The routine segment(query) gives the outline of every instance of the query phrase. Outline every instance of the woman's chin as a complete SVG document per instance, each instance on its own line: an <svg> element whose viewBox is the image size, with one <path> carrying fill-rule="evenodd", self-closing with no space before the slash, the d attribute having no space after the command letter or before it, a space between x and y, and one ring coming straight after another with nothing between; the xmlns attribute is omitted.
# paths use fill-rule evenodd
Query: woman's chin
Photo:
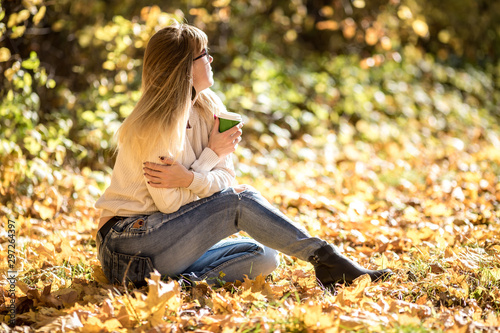
<svg viewBox="0 0 500 333"><path fill-rule="evenodd" d="M203 88L199 90L197 89L198 92L200 92L211 87L212 85L213 87L214 82L212 81L210 81L210 84L208 84L202 87Z"/></svg>

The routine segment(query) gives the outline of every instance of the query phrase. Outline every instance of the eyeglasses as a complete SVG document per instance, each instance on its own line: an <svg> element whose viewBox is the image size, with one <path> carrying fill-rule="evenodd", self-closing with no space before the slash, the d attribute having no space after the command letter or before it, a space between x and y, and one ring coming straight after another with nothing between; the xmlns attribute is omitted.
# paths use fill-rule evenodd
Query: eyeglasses
<svg viewBox="0 0 500 333"><path fill-rule="evenodd" d="M199 56L193 59L193 61L195 61L205 56L207 57L207 60L210 60L210 56L206 48L205 48L203 53Z"/></svg>

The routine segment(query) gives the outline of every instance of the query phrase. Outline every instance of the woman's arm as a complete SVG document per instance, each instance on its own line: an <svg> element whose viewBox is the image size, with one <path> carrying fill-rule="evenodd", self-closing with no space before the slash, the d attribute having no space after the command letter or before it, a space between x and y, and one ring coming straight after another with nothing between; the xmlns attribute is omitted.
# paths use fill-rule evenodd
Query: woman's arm
<svg viewBox="0 0 500 333"><path fill-rule="evenodd" d="M234 185L235 179L235 173L231 155L227 155L224 159L217 164L211 171L205 171L201 170L201 172L193 171L193 180L188 188L200 198L207 197L228 187Z"/></svg>
<svg viewBox="0 0 500 333"><path fill-rule="evenodd" d="M159 211L166 214L172 213L178 210L180 207L197 199L195 194L187 188L159 188L155 187L148 183L147 185L148 190L155 204Z"/></svg>
<svg viewBox="0 0 500 333"><path fill-rule="evenodd" d="M234 184L235 174L232 159L232 155L228 155L208 171L200 167L195 170L186 168L181 164L175 161L163 158L162 164L148 162L144 163L144 174L150 187L158 189L172 189L179 188L186 189L190 191L200 198L209 196ZM200 165L205 167L210 164L202 161L198 160Z"/></svg>
<svg viewBox="0 0 500 333"><path fill-rule="evenodd" d="M219 120L217 117L210 133L207 146L202 152L197 160L191 165L190 170L194 171L194 178L189 188L200 197L206 197L235 184L235 177L234 166L232 160L232 155L241 139L243 122L222 133L219 132Z"/></svg>
<svg viewBox="0 0 500 333"><path fill-rule="evenodd" d="M225 132L221 133L218 130L219 120L217 119L214 123L207 146L202 152L197 160L188 169L178 162L162 157L162 164L148 162L144 163L144 174L148 180L149 186L156 188L186 188L191 191L199 197L207 197L234 184L235 175L234 168L232 161L232 154L241 140L241 132L242 123Z"/></svg>
<svg viewBox="0 0 500 333"><path fill-rule="evenodd" d="M145 165L153 165L154 163L147 162L143 163L143 169L144 179L148 191L158 210L164 213L171 213L176 211L182 206L197 199L196 195L192 191L186 188L192 183L193 173L186 170L182 164L173 163L171 160L169 164L156 165L166 168L169 172L159 172L155 170L159 168L150 169ZM159 180L164 186L158 186ZM158 175L162 176L161 180L157 178Z"/></svg>

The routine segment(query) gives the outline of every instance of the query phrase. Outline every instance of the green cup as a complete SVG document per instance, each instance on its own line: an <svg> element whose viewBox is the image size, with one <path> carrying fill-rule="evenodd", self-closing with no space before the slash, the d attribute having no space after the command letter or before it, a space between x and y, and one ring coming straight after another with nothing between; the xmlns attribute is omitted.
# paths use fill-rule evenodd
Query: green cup
<svg viewBox="0 0 500 333"><path fill-rule="evenodd" d="M221 133L235 126L240 123L242 119L241 115L238 114L233 112L226 111L222 111L218 116L219 120L219 132Z"/></svg>

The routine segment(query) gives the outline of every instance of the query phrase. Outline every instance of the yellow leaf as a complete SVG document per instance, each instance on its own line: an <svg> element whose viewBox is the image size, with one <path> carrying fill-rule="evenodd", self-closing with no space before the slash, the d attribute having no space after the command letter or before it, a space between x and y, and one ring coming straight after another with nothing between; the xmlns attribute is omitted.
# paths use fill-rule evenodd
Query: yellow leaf
<svg viewBox="0 0 500 333"><path fill-rule="evenodd" d="M349 305L353 303L357 303L361 299L363 298L363 293L366 287L368 287L371 283L370 276L366 274L361 276L354 280L352 286L347 287L340 292L337 296L337 301L342 305Z"/></svg>
<svg viewBox="0 0 500 333"><path fill-rule="evenodd" d="M233 313L233 309L232 306L229 301L224 298L220 293L215 293L215 291L212 295L212 300L213 304L212 309L216 314L228 314Z"/></svg>
<svg viewBox="0 0 500 333"><path fill-rule="evenodd" d="M41 6L37 13L37 14L34 15L33 19L33 23L36 25L38 25L41 20L42 20L45 15L46 11L46 6Z"/></svg>
<svg viewBox="0 0 500 333"><path fill-rule="evenodd" d="M350 39L354 37L356 33L357 27L355 22L352 18L348 18L341 22L343 26L342 29L343 34L346 39Z"/></svg>
<svg viewBox="0 0 500 333"><path fill-rule="evenodd" d="M488 248L489 250L493 250L497 253L500 253L500 245L494 245Z"/></svg>
<svg viewBox="0 0 500 333"><path fill-rule="evenodd" d="M492 327L495 326L500 326L500 316L496 315L493 311L491 311L488 316L486 320L485 319L485 324Z"/></svg>
<svg viewBox="0 0 500 333"><path fill-rule="evenodd" d="M87 318L83 317L81 321L86 332L100 332L102 331L103 325L102 321L94 315L89 315Z"/></svg>
<svg viewBox="0 0 500 333"><path fill-rule="evenodd" d="M104 68L102 69L111 70L109 71L115 70L116 66L114 62L110 60L108 60L104 62L102 66Z"/></svg>
<svg viewBox="0 0 500 333"><path fill-rule="evenodd" d="M55 210L53 208L45 206L39 202L35 202L33 206L34 210L39 213L40 218L44 220L52 218L55 214Z"/></svg>
<svg viewBox="0 0 500 333"><path fill-rule="evenodd" d="M93 274L92 275L95 281L101 284L109 284L109 282L106 277L100 265L94 265L92 266L93 270Z"/></svg>
<svg viewBox="0 0 500 333"><path fill-rule="evenodd" d="M94 332L86 326L86 321L79 317L78 310L72 313L64 316L60 316L50 321L50 324L44 325L42 331L45 332L70 332L81 331L84 326L86 332ZM93 316L88 318L93 318L90 322L95 322ZM35 318L35 322L40 322L40 320ZM46 307L41 309L47 309ZM98 319L96 320L100 323Z"/></svg>
<svg viewBox="0 0 500 333"><path fill-rule="evenodd" d="M108 329L107 330L108 332L112 332L117 330L117 329L122 327L122 325L117 319L113 318L108 320L103 323L102 328ZM99 330L102 331L102 330L103 329Z"/></svg>
<svg viewBox="0 0 500 333"><path fill-rule="evenodd" d="M14 13L10 15L9 18L7 25L8 28L12 28L16 23L18 15L18 13Z"/></svg>
<svg viewBox="0 0 500 333"><path fill-rule="evenodd" d="M230 0L217 0L212 3L212 5L215 7L225 7L229 5L230 4Z"/></svg>
<svg viewBox="0 0 500 333"><path fill-rule="evenodd" d="M16 283L16 296L22 294L18 292L20 291L22 292L25 296L29 289L29 286L27 284L20 280L17 280ZM19 291L18 290L19 288Z"/></svg>
<svg viewBox="0 0 500 333"><path fill-rule="evenodd" d="M333 20L324 20L326 21L321 21L317 23L316 24L316 28L319 30L338 30L339 28L339 23Z"/></svg>
<svg viewBox="0 0 500 333"><path fill-rule="evenodd" d="M428 206L425 210L425 214L429 216L442 216L447 217L451 215L452 214L452 210L443 203L441 203L434 205L435 204Z"/></svg>
<svg viewBox="0 0 500 333"><path fill-rule="evenodd" d="M374 28L368 28L365 33L365 40L368 45L375 45L378 41L378 31Z"/></svg>
<svg viewBox="0 0 500 333"><path fill-rule="evenodd" d="M421 305L422 305L426 304L427 300L428 299L426 294L424 294L424 295L418 298L416 302L416 304Z"/></svg>
<svg viewBox="0 0 500 333"><path fill-rule="evenodd" d="M22 23L24 21L29 18L30 14L29 10L25 9L19 12L16 18L16 24Z"/></svg>
<svg viewBox="0 0 500 333"><path fill-rule="evenodd" d="M432 312L430 307L425 305L420 305L404 301L398 300L393 300L390 304L390 312L401 313L406 313L412 317L421 318L431 316Z"/></svg>
<svg viewBox="0 0 500 333"><path fill-rule="evenodd" d="M411 11L409 7L403 5L399 7L398 12L397 14L399 18L403 20L412 18L413 16Z"/></svg>
<svg viewBox="0 0 500 333"><path fill-rule="evenodd" d="M17 38L22 37L26 29L26 26L15 26L17 27L13 27L12 30L13 31L10 37L13 39Z"/></svg>
<svg viewBox="0 0 500 333"><path fill-rule="evenodd" d="M251 280L247 277L244 278L244 282L242 286L243 291L241 295L242 298L248 300L259 300L274 299L274 295L271 286L265 281L265 277L261 274L254 279L256 280Z"/></svg>
<svg viewBox="0 0 500 333"><path fill-rule="evenodd" d="M404 313L397 316L399 324L402 325L408 325L410 326L419 325L417 326L421 325L421 320L419 317L410 315Z"/></svg>
<svg viewBox="0 0 500 333"><path fill-rule="evenodd" d="M493 269L485 269L483 272L481 276L481 280L488 281L496 282L500 280L500 268L495 268Z"/></svg>
<svg viewBox="0 0 500 333"><path fill-rule="evenodd" d="M386 254L382 254L379 258L377 258L374 260L377 265L378 265L378 269L383 269L387 268L389 260L388 259L385 255Z"/></svg>
<svg viewBox="0 0 500 333"><path fill-rule="evenodd" d="M3 47L1 48L0 49L0 62L4 62L9 60L11 56L11 53L9 49L4 47Z"/></svg>
<svg viewBox="0 0 500 333"><path fill-rule="evenodd" d="M181 304L180 293L180 285L175 281L171 281L168 283L161 282L161 275L155 270L147 280L148 288L148 292L147 296L137 292L138 299L132 302L137 313L141 316L143 320L147 320L151 328L162 323L166 308L173 311L177 311Z"/></svg>
<svg viewBox="0 0 500 333"><path fill-rule="evenodd" d="M55 254L55 249L52 243L47 242L45 245L39 243L33 248L35 249L37 254L45 256L49 258L54 258Z"/></svg>
<svg viewBox="0 0 500 333"><path fill-rule="evenodd" d="M391 50L392 46L392 42L390 38L386 36L385 36L380 39L380 43L383 49L387 51L387 50Z"/></svg>
<svg viewBox="0 0 500 333"><path fill-rule="evenodd" d="M242 292L243 293L239 296L243 299L249 301L267 301L267 299L265 295L264 295L260 292L253 292L250 290L246 290Z"/></svg>
<svg viewBox="0 0 500 333"><path fill-rule="evenodd" d="M412 27L416 34L420 36L420 37L424 37L428 36L428 26L426 22L422 20L418 19L412 23Z"/></svg>
<svg viewBox="0 0 500 333"><path fill-rule="evenodd" d="M408 206L403 210L404 218L412 222L416 222L417 221L420 219L420 214L415 208L411 206Z"/></svg>
<svg viewBox="0 0 500 333"><path fill-rule="evenodd" d="M363 320L361 318L348 316L346 315L341 315L339 316L340 322L340 326L344 329L348 329L354 331L355 331L359 330L363 328L366 328L370 325Z"/></svg>

